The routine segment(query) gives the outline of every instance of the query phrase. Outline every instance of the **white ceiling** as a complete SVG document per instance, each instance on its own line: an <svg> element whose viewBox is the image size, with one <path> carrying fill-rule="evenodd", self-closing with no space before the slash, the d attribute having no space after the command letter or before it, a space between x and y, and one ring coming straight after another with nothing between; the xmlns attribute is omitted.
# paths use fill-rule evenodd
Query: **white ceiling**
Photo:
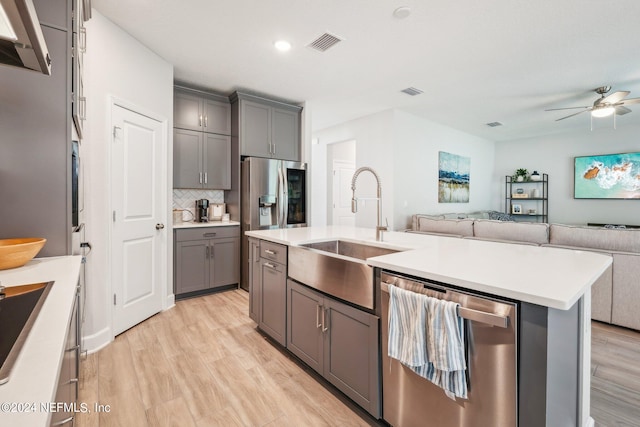
<svg viewBox="0 0 640 427"><path fill-rule="evenodd" d="M454 1L392 0L93 0L93 7L174 66L176 79L227 94L242 88L310 105L314 130L387 109L398 108L480 137L498 141L577 130L590 130L589 113L555 123L555 119L576 111L544 112L545 108L591 105L598 96L591 90L609 84L614 90L631 90L630 98L640 97L640 0L460 0ZM305 46L326 31L345 39L322 54ZM640 104L631 106L633 113L617 117L617 127L640 122ZM294 45L287 54L276 51L272 44L283 37ZM404 19L395 18L392 11L401 6L411 7L411 15ZM399 90L412 86L425 92L412 98ZM501 121L504 127L488 128L487 122ZM599 122L612 127L611 116Z"/></svg>

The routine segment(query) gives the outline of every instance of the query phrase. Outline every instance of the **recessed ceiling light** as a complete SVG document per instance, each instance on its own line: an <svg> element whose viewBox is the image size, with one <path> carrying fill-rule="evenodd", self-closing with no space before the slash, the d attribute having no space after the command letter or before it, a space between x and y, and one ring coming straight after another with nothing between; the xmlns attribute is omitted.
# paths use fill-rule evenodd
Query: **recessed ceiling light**
<svg viewBox="0 0 640 427"><path fill-rule="evenodd" d="M274 43L275 48L280 51L285 52L291 49L291 45L288 41L284 40L279 40Z"/></svg>
<svg viewBox="0 0 640 427"><path fill-rule="evenodd" d="M393 16L399 19L403 19L408 17L411 13L411 9L408 7L399 7L393 11Z"/></svg>

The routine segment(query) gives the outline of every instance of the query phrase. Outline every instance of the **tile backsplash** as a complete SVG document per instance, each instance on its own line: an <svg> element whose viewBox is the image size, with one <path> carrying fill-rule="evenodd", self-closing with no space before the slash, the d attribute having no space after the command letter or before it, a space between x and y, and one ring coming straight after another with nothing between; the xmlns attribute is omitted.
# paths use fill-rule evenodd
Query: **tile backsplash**
<svg viewBox="0 0 640 427"><path fill-rule="evenodd" d="M173 189L173 209L182 209L187 210L193 214L195 211L195 201L199 199L208 199L210 203L224 203L224 190L208 190L186 189ZM189 219L188 215L182 216L185 220Z"/></svg>

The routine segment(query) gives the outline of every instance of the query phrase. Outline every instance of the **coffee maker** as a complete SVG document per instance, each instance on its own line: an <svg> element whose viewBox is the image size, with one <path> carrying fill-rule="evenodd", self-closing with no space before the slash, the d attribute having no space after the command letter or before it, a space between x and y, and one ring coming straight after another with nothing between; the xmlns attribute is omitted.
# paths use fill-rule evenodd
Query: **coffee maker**
<svg viewBox="0 0 640 427"><path fill-rule="evenodd" d="M198 199L200 200L196 200L196 222L208 222L208 216L209 200L207 199Z"/></svg>

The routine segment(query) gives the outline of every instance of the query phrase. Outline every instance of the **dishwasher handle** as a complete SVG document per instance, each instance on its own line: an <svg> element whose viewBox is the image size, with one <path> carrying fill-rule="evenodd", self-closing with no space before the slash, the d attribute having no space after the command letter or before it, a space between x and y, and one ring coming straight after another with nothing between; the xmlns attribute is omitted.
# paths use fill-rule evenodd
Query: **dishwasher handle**
<svg viewBox="0 0 640 427"><path fill-rule="evenodd" d="M457 311L459 316L464 319L474 321L492 326L503 328L507 328L509 323L509 317L497 314L481 311L459 306ZM392 284L382 281L381 284L381 290L386 293L389 293L389 286L395 286Z"/></svg>

